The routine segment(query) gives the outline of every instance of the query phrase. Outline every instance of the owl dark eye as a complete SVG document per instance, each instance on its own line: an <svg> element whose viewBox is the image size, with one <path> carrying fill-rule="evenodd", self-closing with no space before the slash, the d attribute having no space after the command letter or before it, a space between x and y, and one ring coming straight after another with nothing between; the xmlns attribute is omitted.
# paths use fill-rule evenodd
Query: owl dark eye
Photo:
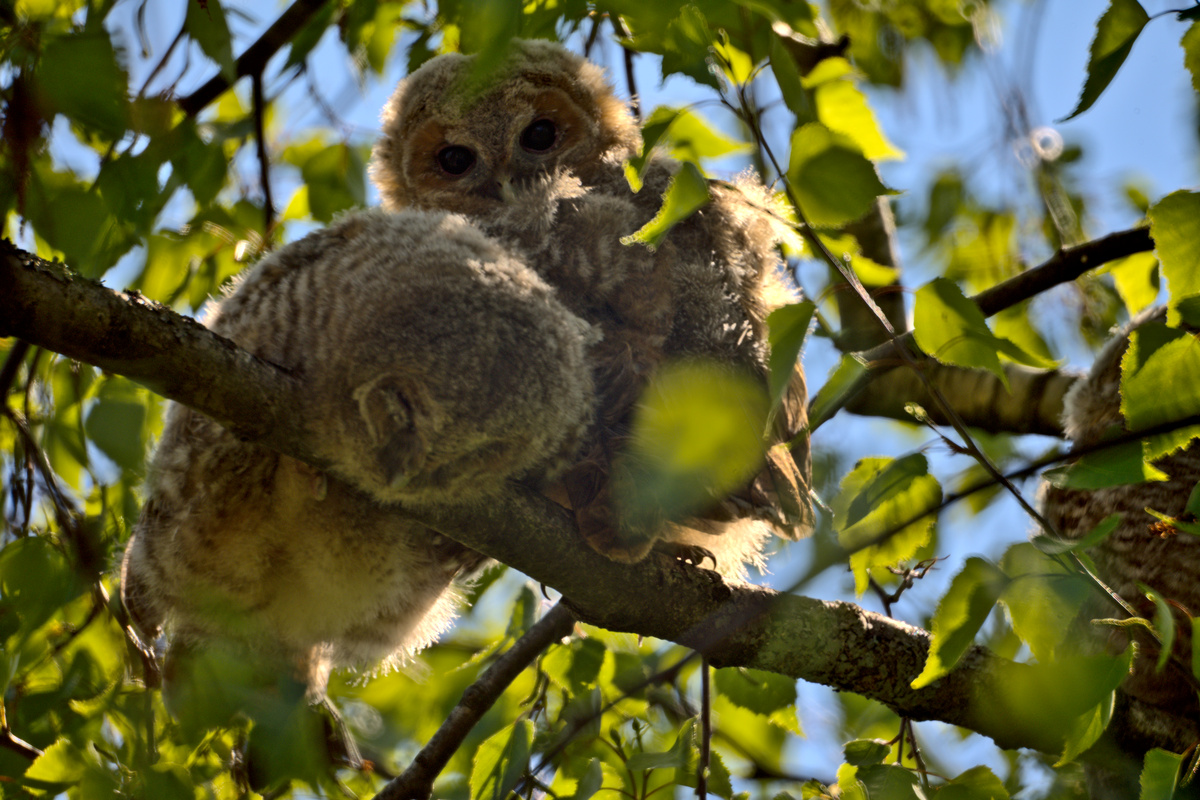
<svg viewBox="0 0 1200 800"><path fill-rule="evenodd" d="M532 123L522 131L519 142L523 148L532 152L545 152L549 150L556 144L558 131L553 121L546 119L539 119Z"/></svg>
<svg viewBox="0 0 1200 800"><path fill-rule="evenodd" d="M448 174L454 176L462 175L472 168L476 160L475 155L469 148L457 145L451 145L443 148L437 152L436 157L439 166Z"/></svg>

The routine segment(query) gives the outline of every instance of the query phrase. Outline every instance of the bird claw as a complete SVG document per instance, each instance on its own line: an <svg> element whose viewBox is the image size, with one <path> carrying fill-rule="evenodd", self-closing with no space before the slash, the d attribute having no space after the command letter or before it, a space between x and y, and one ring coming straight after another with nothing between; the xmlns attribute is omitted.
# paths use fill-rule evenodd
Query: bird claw
<svg viewBox="0 0 1200 800"><path fill-rule="evenodd" d="M704 560L710 560L714 568L717 567L717 561L714 554L707 549L700 546L677 542L659 541L654 546L655 550L674 560L682 562L706 572L711 572L703 569Z"/></svg>

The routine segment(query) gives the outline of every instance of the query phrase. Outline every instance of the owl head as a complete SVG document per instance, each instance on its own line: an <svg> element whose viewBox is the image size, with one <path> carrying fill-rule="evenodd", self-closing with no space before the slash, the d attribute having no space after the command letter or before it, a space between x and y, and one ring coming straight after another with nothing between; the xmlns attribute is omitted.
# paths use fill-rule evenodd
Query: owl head
<svg viewBox="0 0 1200 800"><path fill-rule="evenodd" d="M473 56L447 54L432 59L401 82L382 113L383 134L373 150L370 173L381 194L384 208L413 207L454 211L473 215L489 213L514 196L511 190L549 173L568 171L586 184L599 170L636 154L641 145L640 131L624 103L614 95L600 68L557 44L540 40L514 40L506 58L481 87L473 83Z"/></svg>

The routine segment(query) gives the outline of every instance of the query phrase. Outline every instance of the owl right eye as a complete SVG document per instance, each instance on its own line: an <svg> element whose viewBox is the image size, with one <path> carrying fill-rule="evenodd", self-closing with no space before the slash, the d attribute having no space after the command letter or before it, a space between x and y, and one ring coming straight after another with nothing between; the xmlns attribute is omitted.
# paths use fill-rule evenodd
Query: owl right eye
<svg viewBox="0 0 1200 800"><path fill-rule="evenodd" d="M472 168L476 160L475 155L469 148L457 145L452 145L443 148L437 152L436 159L439 165L444 172L452 176L459 176L464 174Z"/></svg>

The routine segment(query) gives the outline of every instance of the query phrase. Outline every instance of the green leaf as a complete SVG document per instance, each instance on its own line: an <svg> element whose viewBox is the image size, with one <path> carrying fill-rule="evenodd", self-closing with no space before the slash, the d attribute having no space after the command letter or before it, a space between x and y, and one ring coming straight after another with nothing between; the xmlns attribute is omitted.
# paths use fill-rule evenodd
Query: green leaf
<svg viewBox="0 0 1200 800"><path fill-rule="evenodd" d="M1131 317L1155 302L1159 293L1159 279L1158 260L1154 253L1136 253L1110 263L1106 269L1113 277L1115 287Z"/></svg>
<svg viewBox="0 0 1200 800"><path fill-rule="evenodd" d="M1143 770L1140 777L1140 791L1139 800L1172 800L1175 796L1175 792L1182 756L1157 748L1146 752Z"/></svg>
<svg viewBox="0 0 1200 800"><path fill-rule="evenodd" d="M967 558L963 569L953 580L949 589L940 602L932 620L932 636L929 654L923 671L911 684L914 689L924 688L948 673L972 644L975 636L1010 582L1007 576L992 563L977 557Z"/></svg>
<svg viewBox="0 0 1200 800"><path fill-rule="evenodd" d="M31 764L24 777L30 780L65 787L79 782L89 770L94 767L94 757L90 757L72 743L61 738L49 747Z"/></svg>
<svg viewBox="0 0 1200 800"><path fill-rule="evenodd" d="M1098 544L1110 535L1119 525L1122 519L1121 514L1111 514L1100 522L1087 534L1079 539L1057 539L1043 534L1039 534L1033 537L1030 543L1042 553L1052 556L1092 547Z"/></svg>
<svg viewBox="0 0 1200 800"><path fill-rule="evenodd" d="M1200 617L1192 617L1191 621L1192 647L1192 657L1191 661L1193 674L1198 679L1200 679Z"/></svg>
<svg viewBox="0 0 1200 800"><path fill-rule="evenodd" d="M941 490L936 478L928 474L928 463L923 455L915 454L896 460L865 458L843 479L838 496L833 500L834 525L841 547L854 551L850 558L857 593L861 595L869 586L869 573L872 568L892 566L913 557L930 540L936 518L927 512L941 501ZM888 531L894 531L884 541L869 544Z"/></svg>
<svg viewBox="0 0 1200 800"><path fill-rule="evenodd" d="M1200 295L1200 192L1180 190L1169 194L1149 209L1150 233L1155 243L1155 250L1161 263L1162 273L1167 282L1170 293L1168 324L1177 327L1181 318L1193 325L1200 324L1200 315L1182 313L1181 306L1185 301Z"/></svg>
<svg viewBox="0 0 1200 800"><path fill-rule="evenodd" d="M1048 470L1043 475L1052 484L1060 488L1081 489L1088 490L1153 481L1167 481L1169 476L1145 460L1143 444L1137 440L1087 454L1069 465Z"/></svg>
<svg viewBox="0 0 1200 800"><path fill-rule="evenodd" d="M471 797L480 800L504 800L527 769L533 735L533 722L523 718L510 727L502 729L487 739L476 752L470 779Z"/></svg>
<svg viewBox="0 0 1200 800"><path fill-rule="evenodd" d="M1191 81L1195 91L1200 92L1200 22L1193 22L1184 33L1181 41L1181 45L1184 51L1184 63L1191 75Z"/></svg>
<svg viewBox="0 0 1200 800"><path fill-rule="evenodd" d="M92 443L122 468L140 472L144 463L144 447L142 432L146 414L145 404L120 400L100 399L92 407L86 418L85 430Z"/></svg>
<svg viewBox="0 0 1200 800"><path fill-rule="evenodd" d="M600 791L603 781L603 774L600 762L596 759L590 759L588 767L583 777L579 780L574 793L568 800L587 800Z"/></svg>
<svg viewBox="0 0 1200 800"><path fill-rule="evenodd" d="M232 50L232 38L220 0L207 0L203 3L192 0L187 5L185 28L192 39L197 42L203 52L218 65L223 76L232 83L237 78L237 69Z"/></svg>
<svg viewBox="0 0 1200 800"><path fill-rule="evenodd" d="M672 227L687 218L710 201L710 194L707 182L696 165L690 162L684 162L673 178L664 195L662 206L654 218L638 231L621 239L622 244L643 243L652 249L656 248Z"/></svg>
<svg viewBox="0 0 1200 800"><path fill-rule="evenodd" d="M17 613L21 622L19 632L22 638L26 638L57 614L60 609L83 592L85 587L64 555L47 540L36 536L30 536L10 543L0 550L0 594L6 613Z"/></svg>
<svg viewBox="0 0 1200 800"><path fill-rule="evenodd" d="M1162 594L1144 584L1139 583L1139 587L1147 597L1154 603L1155 613L1153 624L1161 644L1155 669L1160 672L1164 669L1169 659L1174 646L1177 630L1174 616L1170 605Z"/></svg>
<svg viewBox="0 0 1200 800"><path fill-rule="evenodd" d="M749 479L760 468L764 453L762 438L770 403L763 387L757 379L715 363L698 361L675 362L656 371L635 413L631 441L614 466L614 491L621 514L636 530L653 525L657 518L677 519L710 504L714 494L723 495Z"/></svg>
<svg viewBox="0 0 1200 800"><path fill-rule="evenodd" d="M51 39L43 51L36 75L36 85L42 101L53 112L60 113L84 127L99 133L112 142L122 137L129 125L128 76L119 63L108 34L102 27Z"/></svg>
<svg viewBox="0 0 1200 800"><path fill-rule="evenodd" d="M725 668L714 671L714 684L717 690L734 704L764 716L769 716L776 711L793 706L796 700L797 693L794 679L774 673L744 668Z"/></svg>
<svg viewBox="0 0 1200 800"><path fill-rule="evenodd" d="M665 134L665 140L669 143L671 155L680 161L697 163L706 158L719 158L730 154L749 151L752 147L747 143L732 139L715 130L701 116L684 108L675 115Z"/></svg>
<svg viewBox="0 0 1200 800"><path fill-rule="evenodd" d="M1130 430L1137 431L1191 417L1200 414L1200 344L1189 333L1150 322L1131 332L1129 348L1122 360L1121 411ZM1148 460L1155 459L1186 446L1200 433L1200 426L1192 426L1147 439L1143 443L1143 455Z"/></svg>
<svg viewBox="0 0 1200 800"><path fill-rule="evenodd" d="M1076 717L1069 726L1065 738L1063 751L1055 766L1061 766L1075 759L1090 748L1100 738L1110 721L1115 705L1115 694L1111 694L1091 709Z"/></svg>
<svg viewBox="0 0 1200 800"><path fill-rule="evenodd" d="M895 194L880 181L874 165L862 153L852 139L816 122L805 124L794 132L788 178L806 219L815 227L836 227L861 218L872 208L876 198L883 194Z"/></svg>
<svg viewBox="0 0 1200 800"><path fill-rule="evenodd" d="M861 383L869 373L869 366L863 358L852 352L842 356L836 368L818 391L811 404L809 422L810 430L815 430L841 408L847 400L847 396L858 389Z"/></svg>
<svg viewBox="0 0 1200 800"><path fill-rule="evenodd" d="M918 779L912 770L896 765L875 765L857 768L857 779L865 788L869 798L883 800L925 800L924 794L920 792Z"/></svg>
<svg viewBox="0 0 1200 800"><path fill-rule="evenodd" d="M301 169L302 177L309 189L308 197L310 209L314 219L328 224L337 212L366 204L365 163L359 149L338 143L320 150L305 161Z"/></svg>
<svg viewBox="0 0 1200 800"><path fill-rule="evenodd" d="M987 766L977 766L966 771L951 780L939 789L936 796L938 800L1008 800L1010 795L998 777Z"/></svg>
<svg viewBox="0 0 1200 800"><path fill-rule="evenodd" d="M1109 7L1097 22L1096 34L1091 44L1086 80L1079 100L1074 110L1059 122L1068 120L1088 110L1112 80L1130 52L1134 42L1150 18L1137 0L1112 0Z"/></svg>
<svg viewBox="0 0 1200 800"><path fill-rule="evenodd" d="M823 83L815 88L814 97L819 121L831 130L845 135L855 142L863 155L872 161L890 160L903 158L904 153L896 148L885 136L867 102L866 96L847 78Z"/></svg>
<svg viewBox="0 0 1200 800"><path fill-rule="evenodd" d="M769 394L772 408L778 408L795 370L796 363L805 340L815 311L815 304L806 300L801 302L781 307L770 313L767 318L770 348L769 367Z"/></svg>
<svg viewBox="0 0 1200 800"><path fill-rule="evenodd" d="M1018 363L1041 368L1054 367L1053 362L1027 352L1011 341L994 335L989 328L982 313L973 301L965 297L957 284L947 278L938 278L918 290L914 308L914 337L919 347L927 354L941 362L965 367L987 369L997 376L1007 388L1008 383L999 358L1000 353Z"/></svg>
<svg viewBox="0 0 1200 800"><path fill-rule="evenodd" d="M1031 543L1020 543L1008 548L999 566L1012 581L1002 594L1000 601L1008 610L1014 631L1026 643L1039 661L1049 662L1058 659L1060 649L1067 641L1070 627L1080 608L1093 589L1091 584L1082 577L1041 552Z"/></svg>
<svg viewBox="0 0 1200 800"><path fill-rule="evenodd" d="M804 87L799 67L782 40L783 35L773 27L769 62L784 101L790 111L795 115L798 125L816 121L816 116L809 93Z"/></svg>
<svg viewBox="0 0 1200 800"><path fill-rule="evenodd" d="M880 765L887 757L891 748L887 742L877 739L859 739L844 744L843 751L847 763L856 767Z"/></svg>

